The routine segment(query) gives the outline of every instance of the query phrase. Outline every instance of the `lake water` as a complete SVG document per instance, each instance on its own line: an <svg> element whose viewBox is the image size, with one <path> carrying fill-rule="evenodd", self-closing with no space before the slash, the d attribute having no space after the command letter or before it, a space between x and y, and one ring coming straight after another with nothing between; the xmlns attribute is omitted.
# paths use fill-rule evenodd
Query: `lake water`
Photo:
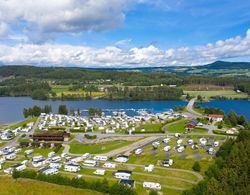
<svg viewBox="0 0 250 195"><path fill-rule="evenodd" d="M130 115L135 115L137 114L136 110L141 109L145 109L153 113L167 111L175 107L184 106L188 103L185 101L119 101L97 100L91 100L69 101L63 101L57 100L55 101L51 100L45 101L33 100L29 97L0 97L0 124L2 124L20 121L24 119L23 114L23 108L27 108L32 107L35 105L42 106L47 105L51 105L54 113L56 113L60 104L66 104L68 109L72 108L71 107L75 109L79 108L82 110L86 110L90 107L95 107L100 108L109 114L113 111L126 111ZM200 105L206 107L215 107L219 108L223 110L227 113L228 111L233 110L237 113L243 115L250 120L250 101L242 100L215 100L210 102L202 103L197 103ZM84 111L83 115L87 113Z"/></svg>
<svg viewBox="0 0 250 195"><path fill-rule="evenodd" d="M250 119L250 101L246 100L213 100L213 101L201 103L195 103L203 107L213 107L222 109L225 113L227 113L231 110L235 111L236 113L240 115L244 115L249 121Z"/></svg>
<svg viewBox="0 0 250 195"><path fill-rule="evenodd" d="M141 109L145 109L153 113L166 111L175 107L184 106L188 103L185 101L120 101L98 100L90 100L68 101L63 101L57 100L55 101L51 100L45 101L33 100L29 97L0 97L0 123L8 123L20 121L24 119L23 114L23 108L27 108L32 107L35 105L42 106L47 105L51 105L54 113L57 113L60 104L65 104L69 110L71 107L75 109L79 108L82 110L86 110L90 107L95 107L103 109L108 114L114 111L126 111L130 115L138 115L135 110ZM83 115L87 113L83 112Z"/></svg>

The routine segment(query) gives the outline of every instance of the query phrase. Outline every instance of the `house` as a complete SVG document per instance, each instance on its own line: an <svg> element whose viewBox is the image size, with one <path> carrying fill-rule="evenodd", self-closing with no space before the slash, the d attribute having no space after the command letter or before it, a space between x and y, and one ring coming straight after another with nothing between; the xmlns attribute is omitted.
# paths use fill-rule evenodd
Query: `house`
<svg viewBox="0 0 250 195"><path fill-rule="evenodd" d="M65 164L64 167L64 171L71 172L76 172L80 171L81 168L80 165L69 163L71 164Z"/></svg>
<svg viewBox="0 0 250 195"><path fill-rule="evenodd" d="M66 133L65 131L47 131L45 132L35 132L32 137L34 141L64 141L68 140L69 136L70 138L70 133Z"/></svg>
<svg viewBox="0 0 250 195"><path fill-rule="evenodd" d="M114 173L114 177L118 179L130 179L130 177L132 173L131 171L125 170L118 170L118 171Z"/></svg>
<svg viewBox="0 0 250 195"><path fill-rule="evenodd" d="M168 167L172 165L173 165L173 159L165 159L165 161L164 159L162 163L163 165L164 166Z"/></svg>
<svg viewBox="0 0 250 195"><path fill-rule="evenodd" d="M218 122L223 121L224 115L218 114L209 114L208 116L209 120L212 120Z"/></svg>
<svg viewBox="0 0 250 195"><path fill-rule="evenodd" d="M47 168L43 168L39 170L40 172L46 175L54 175L59 173L58 169L57 168L45 167Z"/></svg>
<svg viewBox="0 0 250 195"><path fill-rule="evenodd" d="M151 172L153 171L154 167L154 165L152 164L148 164L150 165L145 165L144 170L144 171Z"/></svg>
<svg viewBox="0 0 250 195"><path fill-rule="evenodd" d="M84 166L94 167L99 165L99 163L97 161L93 160L85 160L83 163Z"/></svg>
<svg viewBox="0 0 250 195"><path fill-rule="evenodd" d="M161 185L159 183L149 182L143 182L143 187L146 188L152 189L155 190L161 190Z"/></svg>
<svg viewBox="0 0 250 195"><path fill-rule="evenodd" d="M195 119L191 119L191 121L190 119L186 126L186 129L189 129L187 130L195 128L197 126L199 122Z"/></svg>
<svg viewBox="0 0 250 195"><path fill-rule="evenodd" d="M124 155L118 155L116 159L113 161L121 163L126 163L128 160L128 156Z"/></svg>
<svg viewBox="0 0 250 195"><path fill-rule="evenodd" d="M113 168L113 169L117 166L115 165L117 164L108 162L104 164L103 167L106 168Z"/></svg>
<svg viewBox="0 0 250 195"><path fill-rule="evenodd" d="M106 156L100 155L96 155L92 158L95 160L102 161L107 161L108 159L108 157Z"/></svg>
<svg viewBox="0 0 250 195"><path fill-rule="evenodd" d="M105 170L103 169L98 169L93 172L95 175L105 175Z"/></svg>
<svg viewBox="0 0 250 195"><path fill-rule="evenodd" d="M126 179L121 179L119 182L119 184L121 184L131 188L134 188L135 186L135 181L134 180Z"/></svg>

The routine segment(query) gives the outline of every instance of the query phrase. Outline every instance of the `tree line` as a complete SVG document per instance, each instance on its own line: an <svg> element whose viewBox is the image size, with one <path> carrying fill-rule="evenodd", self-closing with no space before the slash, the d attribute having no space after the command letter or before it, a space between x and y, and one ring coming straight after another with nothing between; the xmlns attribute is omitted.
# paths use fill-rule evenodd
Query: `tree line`
<svg viewBox="0 0 250 195"><path fill-rule="evenodd" d="M23 114L25 118L30 117L28 116L34 117L36 117L40 116L41 113L47 113L47 114L51 112L52 112L52 107L49 105L45 105L44 107L40 107L35 105L35 106L28 108L24 108L23 110Z"/></svg>
<svg viewBox="0 0 250 195"><path fill-rule="evenodd" d="M69 186L82 189L88 189L100 192L105 194L116 195L135 195L136 193L134 190L125 185L119 184L117 183L110 185L107 180L105 179L101 181L100 180L89 182L85 180L82 178L77 178L75 177L71 179L71 178L63 176L59 174L55 175L47 175L40 173L37 174L37 172L33 170L28 170L18 171L14 170L12 176L14 179L21 178L26 178L52 183L59 185L62 185Z"/></svg>

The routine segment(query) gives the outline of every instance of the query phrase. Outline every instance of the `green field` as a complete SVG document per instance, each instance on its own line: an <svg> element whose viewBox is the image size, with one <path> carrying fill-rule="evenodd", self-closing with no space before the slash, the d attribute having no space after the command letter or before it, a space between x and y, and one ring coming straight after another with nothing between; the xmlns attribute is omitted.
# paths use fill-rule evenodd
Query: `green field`
<svg viewBox="0 0 250 195"><path fill-rule="evenodd" d="M132 143L133 142L125 141L112 141L103 143L93 144L83 144L75 141L71 143L70 144L70 153L75 154L81 154L86 153L95 154L99 154L106 153L115 149L123 147L128 145Z"/></svg>
<svg viewBox="0 0 250 195"><path fill-rule="evenodd" d="M18 128L16 127L21 127L31 122L36 122L37 118L38 117L32 117L34 118L30 118L25 120L12 125L8 126L8 128L13 129Z"/></svg>
<svg viewBox="0 0 250 195"><path fill-rule="evenodd" d="M19 179L15 180L9 177L2 177L4 176L0 177L0 187L1 191L0 194L7 195L58 195L62 195L60 194L69 195L73 195L71 194L78 195L82 195L80 194L89 195L98 195L102 193L100 193L95 191L78 189L71 187L59 185L52 184L40 181L31 180L27 179Z"/></svg>
<svg viewBox="0 0 250 195"><path fill-rule="evenodd" d="M195 97L199 95L200 95L205 98L208 99L211 97L216 96L222 96L228 98L248 98L248 95L244 93L238 93L233 90L228 89L226 90L200 90L202 91L196 90L185 90L184 92L185 94L189 93L191 96L195 96Z"/></svg>
<svg viewBox="0 0 250 195"><path fill-rule="evenodd" d="M161 133L162 131L162 123L146 123L141 125L135 129L135 133ZM145 131L143 132L140 130L144 129Z"/></svg>
<svg viewBox="0 0 250 195"><path fill-rule="evenodd" d="M182 133L186 131L185 129L186 123L187 125L187 121L186 119L182 119L182 120L174 124L170 125L167 127L167 131L171 132L172 133Z"/></svg>

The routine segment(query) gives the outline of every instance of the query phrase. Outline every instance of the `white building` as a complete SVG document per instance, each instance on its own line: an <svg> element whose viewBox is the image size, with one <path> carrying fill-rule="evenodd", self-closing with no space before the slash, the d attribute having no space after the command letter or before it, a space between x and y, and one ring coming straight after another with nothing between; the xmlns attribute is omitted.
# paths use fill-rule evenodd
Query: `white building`
<svg viewBox="0 0 250 195"><path fill-rule="evenodd" d="M100 161L107 161L108 159L108 157L106 156L100 155L96 155L92 158L95 160Z"/></svg>
<svg viewBox="0 0 250 195"><path fill-rule="evenodd" d="M43 174L48 175L54 175L59 173L58 169L57 168L53 168L47 167L48 168L44 168L40 170Z"/></svg>
<svg viewBox="0 0 250 195"><path fill-rule="evenodd" d="M98 166L98 162L94 160L85 160L83 163L84 167L85 166L93 167Z"/></svg>
<svg viewBox="0 0 250 195"><path fill-rule="evenodd" d="M132 173L131 171L123 170L118 170L114 175L115 178L120 179L130 179L130 177Z"/></svg>

